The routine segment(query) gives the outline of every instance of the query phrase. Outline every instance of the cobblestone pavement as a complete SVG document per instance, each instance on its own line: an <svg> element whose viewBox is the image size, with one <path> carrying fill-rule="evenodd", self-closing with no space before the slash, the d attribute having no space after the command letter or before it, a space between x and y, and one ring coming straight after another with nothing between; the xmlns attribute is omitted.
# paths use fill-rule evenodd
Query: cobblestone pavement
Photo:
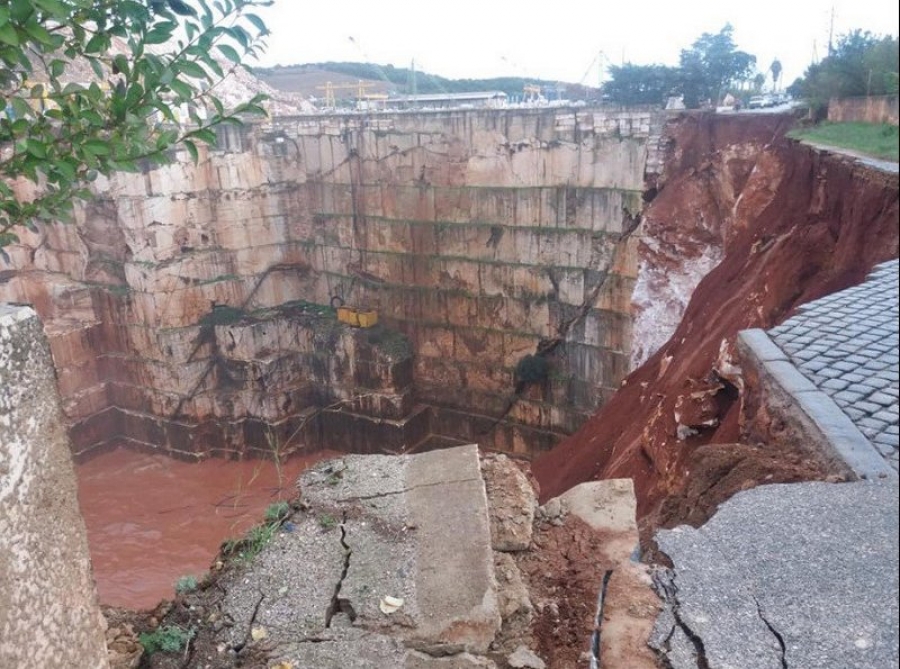
<svg viewBox="0 0 900 669"><path fill-rule="evenodd" d="M800 372L834 400L895 470L900 471L900 362L897 355L900 344L900 328L897 323L900 312L900 262L894 260L877 266L864 283L807 304L793 317L768 332L772 339L788 356Z"/></svg>

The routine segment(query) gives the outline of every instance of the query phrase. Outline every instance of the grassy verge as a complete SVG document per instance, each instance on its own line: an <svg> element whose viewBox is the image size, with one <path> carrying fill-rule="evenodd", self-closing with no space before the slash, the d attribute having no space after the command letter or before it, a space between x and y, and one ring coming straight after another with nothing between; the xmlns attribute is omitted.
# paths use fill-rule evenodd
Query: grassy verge
<svg viewBox="0 0 900 669"><path fill-rule="evenodd" d="M789 137L800 140L853 150L875 158L897 162L900 157L900 145L898 127L885 124L872 124L855 122L839 123L825 122L813 127L794 130L788 133Z"/></svg>

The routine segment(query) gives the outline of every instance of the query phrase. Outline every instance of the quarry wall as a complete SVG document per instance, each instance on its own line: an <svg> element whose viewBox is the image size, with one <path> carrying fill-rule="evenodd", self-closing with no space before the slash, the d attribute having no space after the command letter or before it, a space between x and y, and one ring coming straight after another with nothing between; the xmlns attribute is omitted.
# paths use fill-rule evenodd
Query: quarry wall
<svg viewBox="0 0 900 669"><path fill-rule="evenodd" d="M655 140L660 121L647 110L545 108L278 117L266 125L222 131L219 144L193 165L186 153L175 154L173 164L96 182L96 199L77 211L75 224L25 232L0 263L0 300L32 303L45 321L76 454L124 440L186 457L291 448L318 443L364 451L408 448L433 434L526 454L545 449L578 426L611 396L628 371L631 351L630 299L637 272L637 249L645 170L659 160ZM330 307L341 303L378 312L381 327L366 332L338 324ZM544 352L551 366L544 382L517 387L514 370L524 355Z"/></svg>

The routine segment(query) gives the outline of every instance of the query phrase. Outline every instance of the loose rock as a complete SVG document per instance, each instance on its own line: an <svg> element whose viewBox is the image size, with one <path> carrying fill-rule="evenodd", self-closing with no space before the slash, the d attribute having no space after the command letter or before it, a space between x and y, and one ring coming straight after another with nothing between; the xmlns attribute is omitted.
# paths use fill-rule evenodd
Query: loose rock
<svg viewBox="0 0 900 669"><path fill-rule="evenodd" d="M507 659L509 666L515 669L546 669L546 665L544 661L539 658L536 654L524 646L519 646Z"/></svg>

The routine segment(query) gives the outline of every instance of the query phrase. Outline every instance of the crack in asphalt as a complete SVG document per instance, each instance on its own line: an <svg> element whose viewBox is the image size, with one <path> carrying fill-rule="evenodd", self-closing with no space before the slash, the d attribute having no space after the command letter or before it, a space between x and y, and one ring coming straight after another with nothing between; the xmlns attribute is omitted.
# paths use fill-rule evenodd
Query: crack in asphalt
<svg viewBox="0 0 900 669"><path fill-rule="evenodd" d="M672 602L671 609L675 624L683 631L685 635L694 647L697 665L697 669L711 669L705 654L705 647L702 638L692 630L688 624L682 618L680 614L681 603L678 600L678 587L675 581L676 576L673 572L667 583L665 589L666 594L670 597ZM671 632L669 636L666 640L667 646L671 636ZM674 625L672 631L674 634Z"/></svg>
<svg viewBox="0 0 900 669"><path fill-rule="evenodd" d="M343 613L347 615L352 623L356 620L357 615L353 606L349 599L340 597L341 589L349 571L352 552L350 545L346 541L347 537L346 522L347 516L345 511L340 527L341 533L340 543L343 549L344 557L341 575L337 583L330 603L326 612L325 627L330 628L333 617L339 613Z"/></svg>
<svg viewBox="0 0 900 669"><path fill-rule="evenodd" d="M782 669L788 669L788 664L786 658L786 645L783 637L766 618L763 613L761 605L759 601L756 597L752 597L757 609L757 612L760 619L775 637L780 647L780 660Z"/></svg>

